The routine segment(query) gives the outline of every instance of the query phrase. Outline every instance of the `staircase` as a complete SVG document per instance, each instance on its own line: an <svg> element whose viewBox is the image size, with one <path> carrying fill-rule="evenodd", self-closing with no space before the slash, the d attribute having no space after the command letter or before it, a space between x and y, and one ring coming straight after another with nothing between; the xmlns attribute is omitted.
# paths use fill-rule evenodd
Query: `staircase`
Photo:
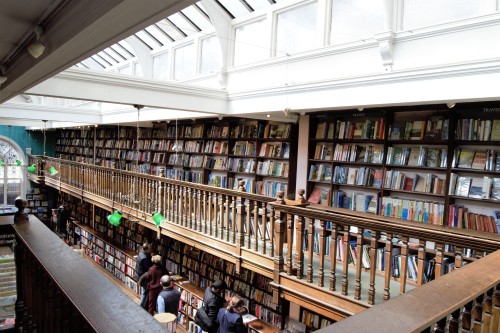
<svg viewBox="0 0 500 333"><path fill-rule="evenodd" d="M3 331L9 330L14 327L15 309L15 304L17 296L16 285L16 272L13 252L8 246L0 247L0 332Z"/></svg>

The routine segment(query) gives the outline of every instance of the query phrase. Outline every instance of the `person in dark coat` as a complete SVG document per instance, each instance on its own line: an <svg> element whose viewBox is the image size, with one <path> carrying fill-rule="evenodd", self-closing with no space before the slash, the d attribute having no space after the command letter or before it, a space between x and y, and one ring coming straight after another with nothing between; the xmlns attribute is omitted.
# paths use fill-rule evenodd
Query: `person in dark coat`
<svg viewBox="0 0 500 333"><path fill-rule="evenodd" d="M217 321L217 316L220 309L224 307L225 300L223 296L224 290L227 287L225 282L222 280L217 280L212 283L210 287L206 288L203 301L204 305L207 310L207 315L211 318L214 323L213 327L207 333L216 333L218 328Z"/></svg>
<svg viewBox="0 0 500 333"><path fill-rule="evenodd" d="M218 329L217 333L246 333L247 329L243 322L242 316L240 313L240 309L243 304L243 299L236 295L234 295L226 308L221 308L218 313L217 319L218 325Z"/></svg>
<svg viewBox="0 0 500 333"><path fill-rule="evenodd" d="M146 276L148 295L148 312L153 316L156 309L157 302L157 298L159 294L163 289L160 283L161 277L169 272L165 268L161 263L161 256L156 255L151 258L153 265L149 269Z"/></svg>
<svg viewBox="0 0 500 333"><path fill-rule="evenodd" d="M152 265L151 259L151 255L152 249L150 243L144 243L142 247L137 256L136 262L135 277L138 281L149 269ZM148 304L146 294L147 296L147 291L146 287L143 287L139 281L139 283L141 286L141 300L140 304L144 309L148 310Z"/></svg>
<svg viewBox="0 0 500 333"><path fill-rule="evenodd" d="M177 316L178 314L179 303L181 295L180 291L175 289L172 281L169 275L165 275L160 278L160 283L163 289L159 294L157 300L157 313L171 313Z"/></svg>

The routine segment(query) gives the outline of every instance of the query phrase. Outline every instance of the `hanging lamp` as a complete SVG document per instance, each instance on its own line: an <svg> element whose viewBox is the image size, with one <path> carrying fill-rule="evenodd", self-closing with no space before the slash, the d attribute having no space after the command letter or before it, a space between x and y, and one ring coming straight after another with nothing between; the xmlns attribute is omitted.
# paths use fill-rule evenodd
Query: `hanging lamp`
<svg viewBox="0 0 500 333"><path fill-rule="evenodd" d="M109 223L115 226L119 226L120 224L121 218L123 217L122 213L118 210L115 210L113 213L113 214L107 216Z"/></svg>

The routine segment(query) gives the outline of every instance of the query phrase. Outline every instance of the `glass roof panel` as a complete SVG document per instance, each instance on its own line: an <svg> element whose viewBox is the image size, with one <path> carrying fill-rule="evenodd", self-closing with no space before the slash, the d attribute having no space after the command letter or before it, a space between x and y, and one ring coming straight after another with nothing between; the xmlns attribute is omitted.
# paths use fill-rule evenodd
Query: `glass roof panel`
<svg viewBox="0 0 500 333"><path fill-rule="evenodd" d="M106 60L109 64L114 65L120 62L117 61L117 60L109 56L106 52L102 51L100 52L97 53L97 54Z"/></svg>
<svg viewBox="0 0 500 333"><path fill-rule="evenodd" d="M90 68L95 69L105 69L110 65L107 65L100 59L95 55L87 59L90 62L86 62L87 66L88 64Z"/></svg>
<svg viewBox="0 0 500 333"><path fill-rule="evenodd" d="M122 54L118 52L114 49L111 47L109 47L104 50L108 55L112 57L118 61L128 60Z"/></svg>
<svg viewBox="0 0 500 333"><path fill-rule="evenodd" d="M268 1L270 0L246 0L246 1L254 10L258 10L263 8L267 8L267 7L272 4Z"/></svg>
<svg viewBox="0 0 500 333"><path fill-rule="evenodd" d="M118 43L111 46L109 47L118 53L125 59L129 59L133 57L133 54L130 54L124 47L119 44L121 43Z"/></svg>
<svg viewBox="0 0 500 333"><path fill-rule="evenodd" d="M187 20L182 16L178 13L177 13L168 17L168 19L180 29L187 36L191 35L198 32L200 31Z"/></svg>
<svg viewBox="0 0 500 333"><path fill-rule="evenodd" d="M118 45L119 46L124 49L129 53L129 55L128 59L129 59L136 56L134 51L132 47L124 40L121 41L117 43Z"/></svg>
<svg viewBox="0 0 500 333"><path fill-rule="evenodd" d="M198 6L197 5L193 5L186 8L181 11L185 15L199 27L199 28L203 30L208 29L212 27L211 21L207 18L206 14L202 13L202 9Z"/></svg>
<svg viewBox="0 0 500 333"><path fill-rule="evenodd" d="M172 40L159 28L155 25L154 25L147 27L145 30L149 32L150 34L164 45L165 45L169 44Z"/></svg>
<svg viewBox="0 0 500 333"><path fill-rule="evenodd" d="M218 1L227 11L231 13L233 17L238 17L249 13L249 11L240 1L234 0L218 0Z"/></svg>
<svg viewBox="0 0 500 333"><path fill-rule="evenodd" d="M144 43L152 50L162 46L160 42L154 38L148 33L144 30L140 30L142 31L139 31L134 35L138 38Z"/></svg>
<svg viewBox="0 0 500 333"><path fill-rule="evenodd" d="M163 31L176 41L183 39L186 36L184 36L174 27L170 24L171 23L164 19L157 23L157 24Z"/></svg>

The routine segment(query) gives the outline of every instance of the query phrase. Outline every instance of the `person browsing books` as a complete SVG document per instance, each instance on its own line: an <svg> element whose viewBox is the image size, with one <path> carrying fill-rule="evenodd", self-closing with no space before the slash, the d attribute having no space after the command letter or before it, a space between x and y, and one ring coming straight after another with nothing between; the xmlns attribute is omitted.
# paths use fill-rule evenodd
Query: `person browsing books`
<svg viewBox="0 0 500 333"><path fill-rule="evenodd" d="M137 256L136 260L135 279L138 280L147 272L152 265L151 258L152 246L148 243L144 243L142 247ZM147 299L147 289L141 285L141 300L140 304L144 309L148 310Z"/></svg>
<svg viewBox="0 0 500 333"><path fill-rule="evenodd" d="M218 313L217 320L219 327L217 333L247 333L247 328L244 324L240 309L243 305L243 299L236 295L231 298L227 307L225 308L221 308Z"/></svg>
<svg viewBox="0 0 500 333"><path fill-rule="evenodd" d="M225 300L223 296L224 290L227 287L225 282L222 280L217 280L212 283L210 287L206 288L203 301L208 316L212 320L213 324L211 328L208 331L208 333L216 333L218 328L216 322L217 324L217 317L219 310L224 307Z"/></svg>
<svg viewBox="0 0 500 333"><path fill-rule="evenodd" d="M178 307L181 294L180 292L174 288L173 281L169 275L163 275L160 280L160 283L163 289L159 294L157 298L157 313L170 313L178 315Z"/></svg>

